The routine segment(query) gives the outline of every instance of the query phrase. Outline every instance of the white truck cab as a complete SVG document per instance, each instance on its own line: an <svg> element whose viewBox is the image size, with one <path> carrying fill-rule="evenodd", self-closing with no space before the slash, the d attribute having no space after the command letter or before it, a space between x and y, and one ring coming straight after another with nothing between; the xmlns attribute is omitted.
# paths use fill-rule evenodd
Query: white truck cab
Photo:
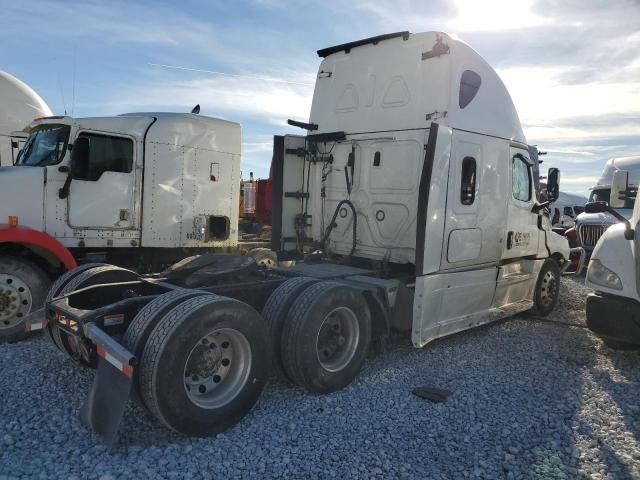
<svg viewBox="0 0 640 480"><path fill-rule="evenodd" d="M21 334L21 321L28 312L41 307L51 281L80 263L105 262L144 271L160 269L194 253L236 247L239 197L241 138L240 124L194 114L170 113L136 113L118 116L89 118L49 117L33 122L29 127L29 137L14 166L0 168L0 282L6 285L0 292L0 340Z"/></svg>
<svg viewBox="0 0 640 480"><path fill-rule="evenodd" d="M27 133L23 131L35 118L51 116L51 111L42 98L30 87L20 80L4 71L0 71L0 167L13 165L17 157L18 152L22 148L27 137Z"/></svg>
<svg viewBox="0 0 640 480"><path fill-rule="evenodd" d="M634 197L640 183L640 156L625 157L615 158L608 160L599 179L593 187L589 197L589 202L610 202L612 180L616 171L622 170L627 172L629 181L629 188ZM608 228L619 222L611 213L605 212L590 213L584 212L577 216L575 225L578 244L584 248L588 256L592 252L599 239ZM617 212L627 219L632 218L634 199L628 199L624 202L620 202L616 208Z"/></svg>
<svg viewBox="0 0 640 480"><path fill-rule="evenodd" d="M571 228L575 226L576 220L579 215L584 212L584 206L588 201L587 197L580 195L564 192L560 192L558 199L550 205L552 222L553 226L558 228L565 229Z"/></svg>
<svg viewBox="0 0 640 480"><path fill-rule="evenodd" d="M586 211L591 214L607 215L616 219L617 223L606 229L599 239L593 250L585 281L586 285L596 291L587 298L587 326L602 339L605 344L614 349L640 349L640 202L633 202L637 192L637 183L631 187L628 181L629 175L626 171L618 170L613 172L607 198L587 204ZM633 204L631 215L624 211Z"/></svg>
<svg viewBox="0 0 640 480"><path fill-rule="evenodd" d="M567 241L551 230L551 221L538 201L533 172L537 171L509 93L495 71L468 44L436 32L413 34L402 32L375 42L366 40L318 51L324 59L319 67L309 124L290 122L309 130L306 137L283 137L281 165L274 165L275 172L283 172L283 182L274 184L274 199L281 195L281 205L274 205L274 247L282 257L304 253L304 243L321 242L329 253L406 266L415 276L413 340L417 347L445 335L534 307L537 286L552 268L554 274L548 289L555 303L560 272L568 263L570 251ZM558 170L550 169L548 190L552 201L558 197Z"/></svg>

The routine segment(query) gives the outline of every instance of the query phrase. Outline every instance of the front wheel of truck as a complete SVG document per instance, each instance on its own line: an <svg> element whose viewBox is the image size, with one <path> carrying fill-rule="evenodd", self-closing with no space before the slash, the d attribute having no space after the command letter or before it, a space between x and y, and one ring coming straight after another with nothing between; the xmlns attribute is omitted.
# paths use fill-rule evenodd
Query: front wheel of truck
<svg viewBox="0 0 640 480"><path fill-rule="evenodd" d="M252 307L240 301L216 295L205 295L186 300L175 306L158 321L148 338L139 365L139 389L147 408L166 426L181 434L192 436L210 436L221 432L233 426L247 414L259 398L267 379L269 370L268 333L264 320Z"/></svg>
<svg viewBox="0 0 640 480"><path fill-rule="evenodd" d="M555 260L549 258L543 264L539 273L534 292L534 305L532 309L533 313L539 316L548 316L553 310L558 301L560 284L561 273L558 264Z"/></svg>
<svg viewBox="0 0 640 480"><path fill-rule="evenodd" d="M0 256L0 343L18 341L28 337L29 333L25 331L24 320L30 312L41 308L44 304L48 289L51 282L45 272L32 262L20 257Z"/></svg>

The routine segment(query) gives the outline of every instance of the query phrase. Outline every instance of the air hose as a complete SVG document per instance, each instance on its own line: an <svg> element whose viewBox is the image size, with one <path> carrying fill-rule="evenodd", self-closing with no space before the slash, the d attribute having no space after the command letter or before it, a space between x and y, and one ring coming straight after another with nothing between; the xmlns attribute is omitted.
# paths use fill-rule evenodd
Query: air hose
<svg viewBox="0 0 640 480"><path fill-rule="evenodd" d="M357 216L355 208L353 204L350 200L346 199L339 202L336 208L332 218L321 242L322 247L324 250L327 241L335 225L335 221L339 212L341 207L346 204L351 208L353 216L353 224L352 247L349 256L352 256L354 253L356 248L357 228Z"/></svg>

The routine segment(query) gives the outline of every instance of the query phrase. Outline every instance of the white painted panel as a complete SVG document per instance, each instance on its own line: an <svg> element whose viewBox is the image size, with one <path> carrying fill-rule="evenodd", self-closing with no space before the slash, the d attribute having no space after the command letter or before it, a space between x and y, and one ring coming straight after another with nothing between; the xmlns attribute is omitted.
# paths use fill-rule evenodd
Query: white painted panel
<svg viewBox="0 0 640 480"><path fill-rule="evenodd" d="M477 229L460 229L451 231L449 237L447 258L449 262L452 263L474 260L478 258L480 254L482 242L482 230Z"/></svg>
<svg viewBox="0 0 640 480"><path fill-rule="evenodd" d="M412 337L414 345L421 346L430 341L441 336L468 328L474 324L473 320L465 327L464 322L465 318L486 312L491 308L495 290L497 271L495 267L490 267L479 270L464 271L452 273L421 276L416 278L413 318L413 330Z"/></svg>
<svg viewBox="0 0 640 480"><path fill-rule="evenodd" d="M133 188L132 173L104 172L98 181L73 180L70 185L69 202L69 224L74 227L127 228L131 226L133 211ZM126 220L120 220L120 213L121 209L129 213Z"/></svg>

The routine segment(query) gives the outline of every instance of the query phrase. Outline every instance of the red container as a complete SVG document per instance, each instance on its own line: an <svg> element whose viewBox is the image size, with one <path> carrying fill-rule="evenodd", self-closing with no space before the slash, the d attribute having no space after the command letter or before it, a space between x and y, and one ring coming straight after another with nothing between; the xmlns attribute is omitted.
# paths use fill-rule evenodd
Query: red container
<svg viewBox="0 0 640 480"><path fill-rule="evenodd" d="M255 214L257 222L263 225L272 225L272 179L257 180L256 197L256 207Z"/></svg>

